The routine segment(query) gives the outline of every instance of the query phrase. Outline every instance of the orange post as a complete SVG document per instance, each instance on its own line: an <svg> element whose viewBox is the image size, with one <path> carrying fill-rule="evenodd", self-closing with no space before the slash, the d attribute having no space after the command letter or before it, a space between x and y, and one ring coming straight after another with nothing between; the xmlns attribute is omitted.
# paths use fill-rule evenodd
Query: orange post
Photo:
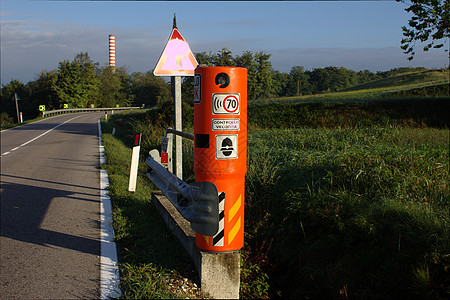
<svg viewBox="0 0 450 300"><path fill-rule="evenodd" d="M244 244L244 206L247 147L247 69L234 67L197 67L195 71L194 96L194 171L197 182L211 182L215 184L219 192L219 230L215 236L206 236L196 233L196 244L199 249L220 252L235 251L241 249Z"/></svg>

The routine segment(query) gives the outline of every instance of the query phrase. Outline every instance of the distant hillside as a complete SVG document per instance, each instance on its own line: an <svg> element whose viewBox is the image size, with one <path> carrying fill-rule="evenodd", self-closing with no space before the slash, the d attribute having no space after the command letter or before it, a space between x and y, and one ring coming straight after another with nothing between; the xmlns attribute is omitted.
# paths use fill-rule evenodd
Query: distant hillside
<svg viewBox="0 0 450 300"><path fill-rule="evenodd" d="M401 97L405 98L406 97L450 97L450 87L449 83L444 83L446 84L435 85L418 88L411 89L398 91L388 95L387 96Z"/></svg>
<svg viewBox="0 0 450 300"><path fill-rule="evenodd" d="M449 83L449 74L448 70L426 70L422 71L406 73L403 73L378 80L372 81L343 90L344 91L353 91L369 89L387 88L394 87L401 87L402 90L406 90L429 86L439 85Z"/></svg>
<svg viewBox="0 0 450 300"><path fill-rule="evenodd" d="M359 85L337 92L325 93L310 95L274 98L249 101L249 105L262 105L270 103L309 103L320 102L324 103L347 102L361 102L387 98L388 97L396 98L403 97L415 97L419 96L426 97L448 97L449 75L449 70L425 70L394 75L386 78L369 82Z"/></svg>

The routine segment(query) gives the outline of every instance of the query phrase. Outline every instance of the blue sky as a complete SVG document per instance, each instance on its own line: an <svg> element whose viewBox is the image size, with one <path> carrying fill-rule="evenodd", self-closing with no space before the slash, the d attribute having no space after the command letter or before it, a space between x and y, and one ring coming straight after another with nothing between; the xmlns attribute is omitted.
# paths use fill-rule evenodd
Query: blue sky
<svg viewBox="0 0 450 300"><path fill-rule="evenodd" d="M403 37L401 27L406 25L411 15L404 11L407 5L393 1L229 1L63 1L1 0L1 82L5 84L16 78L24 83L36 79L41 70L52 70L58 68L58 63L66 59L71 60L80 52L88 52L93 61L105 66L108 61L108 34L116 34L116 67L127 67L128 72L145 72L154 68L169 37L172 27L173 14L176 13L178 27L193 52L216 52L226 46L235 55L240 55L245 51L263 51L270 54L273 68L282 72L288 72L294 66L303 66L309 70L329 66L344 67L357 71L361 70L384 71L395 67L420 66L431 68L441 68L448 65L448 56L443 50L434 50L424 53L418 49L416 58L410 62L400 48L400 42Z"/></svg>

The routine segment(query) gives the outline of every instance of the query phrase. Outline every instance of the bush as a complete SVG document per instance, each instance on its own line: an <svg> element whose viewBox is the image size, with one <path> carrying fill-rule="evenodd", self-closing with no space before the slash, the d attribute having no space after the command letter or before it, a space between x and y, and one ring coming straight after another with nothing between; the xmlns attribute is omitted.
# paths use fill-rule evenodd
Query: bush
<svg viewBox="0 0 450 300"><path fill-rule="evenodd" d="M13 118L9 116L6 112L2 112L0 115L0 125L3 126L13 124Z"/></svg>
<svg viewBox="0 0 450 300"><path fill-rule="evenodd" d="M450 127L450 120L447 115L450 108L450 101L447 97L442 99L430 99L426 100L422 99L408 99L384 100L370 102L348 103L299 103L295 104L285 103L273 103L266 105L253 105L249 107L248 114L249 129L255 129L262 128L267 129L276 128L291 129L308 127L309 128L344 128L388 126L394 126L446 128Z"/></svg>

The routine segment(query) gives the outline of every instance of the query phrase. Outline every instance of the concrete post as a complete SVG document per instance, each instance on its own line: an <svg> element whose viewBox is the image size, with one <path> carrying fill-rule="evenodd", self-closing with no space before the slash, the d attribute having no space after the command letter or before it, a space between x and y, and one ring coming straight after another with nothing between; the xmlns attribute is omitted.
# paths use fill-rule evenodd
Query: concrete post
<svg viewBox="0 0 450 300"><path fill-rule="evenodd" d="M156 191L152 193L152 200L157 209L170 229L179 240L193 261L199 275L202 293L206 296L215 299L239 299L240 277L240 251L226 252L212 252L200 251L195 244L195 233L191 228L189 222L183 218L162 192Z"/></svg>

